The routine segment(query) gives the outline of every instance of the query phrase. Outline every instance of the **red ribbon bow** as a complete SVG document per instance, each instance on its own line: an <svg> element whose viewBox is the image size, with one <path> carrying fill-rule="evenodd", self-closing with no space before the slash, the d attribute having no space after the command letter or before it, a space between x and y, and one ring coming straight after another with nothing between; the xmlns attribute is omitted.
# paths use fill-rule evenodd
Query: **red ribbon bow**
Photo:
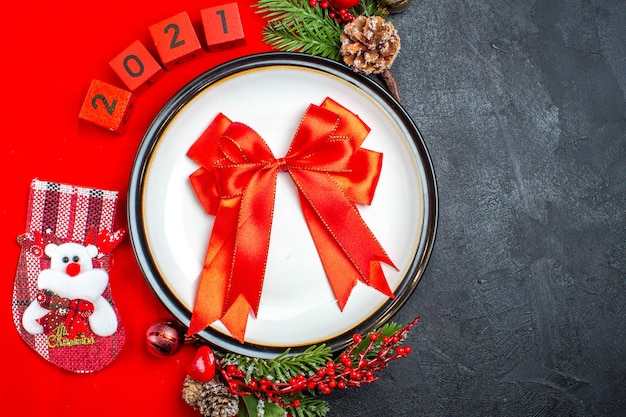
<svg viewBox="0 0 626 417"><path fill-rule="evenodd" d="M310 105L305 114L284 158L275 158L268 146L258 134L246 125L231 121L220 113L188 151L187 156L202 166L189 177L195 192L207 212L216 216L205 259L188 334L195 334L219 319L235 338L243 342L249 312L258 313L270 239L277 174L282 171L288 173L297 186L302 210L323 266L339 306L342 311L358 279L388 296L393 297L381 267L381 261L395 267L358 212L355 203L371 205L382 164L382 154L359 147L371 129L358 117L328 97L321 106Z"/></svg>
<svg viewBox="0 0 626 417"><path fill-rule="evenodd" d="M50 333L61 324L64 324L68 332L68 338L73 339L77 334L87 332L87 325L85 321L94 311L94 306L90 301L81 299L71 299L62 297L50 290L45 289L39 291L37 297L38 303L44 308L52 310L37 320L43 327L45 333Z"/></svg>

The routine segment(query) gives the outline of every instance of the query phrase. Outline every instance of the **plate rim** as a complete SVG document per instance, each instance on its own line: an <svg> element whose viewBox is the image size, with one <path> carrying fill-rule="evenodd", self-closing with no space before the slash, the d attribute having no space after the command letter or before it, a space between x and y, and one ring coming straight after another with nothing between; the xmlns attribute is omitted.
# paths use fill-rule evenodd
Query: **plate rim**
<svg viewBox="0 0 626 417"><path fill-rule="evenodd" d="M153 152L170 122L189 101L216 82L240 72L266 67L279 66L291 66L307 68L336 76L362 90L369 90L374 94L367 94L384 109L393 113L398 122L410 133L407 142L421 170L421 182L424 198L424 218L416 251L406 273L395 291L396 298L387 300L356 326L323 342L334 351L342 350L350 344L355 333L364 334L387 323L409 299L422 277L430 257L436 236L438 219L438 193L435 173L431 158L420 131L410 116L396 99L378 83L366 76L354 72L348 67L330 59L296 52L266 52L244 56L228 61L204 72L190 81L168 100L154 118L143 136L136 153L132 166L127 197L127 219L132 249L144 278L161 303L172 316L186 327L191 313L170 290L164 277L159 276L158 267L150 254L147 234L143 227L143 194L145 186L145 175ZM301 352L313 344L290 347L265 346L247 342L242 343L214 329L208 328L196 335L209 344L234 353L265 358L271 358L283 353L288 349L293 354Z"/></svg>

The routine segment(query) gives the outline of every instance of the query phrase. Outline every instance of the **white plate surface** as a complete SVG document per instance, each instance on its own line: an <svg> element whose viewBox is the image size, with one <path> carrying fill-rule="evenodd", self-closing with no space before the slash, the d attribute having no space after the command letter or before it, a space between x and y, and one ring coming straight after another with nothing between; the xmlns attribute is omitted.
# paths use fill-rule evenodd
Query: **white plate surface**
<svg viewBox="0 0 626 417"><path fill-rule="evenodd" d="M318 69L286 64L257 67L236 72L200 88L193 96L177 106L162 120L158 136L143 139L152 143L151 152L145 154L142 187L137 194L141 201L142 231L145 235L146 248L155 264L159 277L177 300L189 313L193 308L199 276L215 217L205 213L192 190L188 178L198 167L185 153L218 113L224 113L229 119L249 125L263 137L276 157L284 156L308 104L321 104L326 97L330 97L359 116L372 130L361 146L384 154L382 169L372 206L358 206L359 212L399 270L383 265L383 269L392 290L397 291L405 280L414 280L410 273L418 257L425 227L428 190L424 190L425 177L431 174L416 154L414 133L371 94L343 77ZM267 267L258 317L249 316L245 342L256 345L282 348L320 343L349 331L374 316L389 299L375 290L360 283L355 288L344 310L340 311L334 298L301 211L296 188L286 172L278 176L274 216ZM228 333L219 321L210 327L227 338Z"/></svg>

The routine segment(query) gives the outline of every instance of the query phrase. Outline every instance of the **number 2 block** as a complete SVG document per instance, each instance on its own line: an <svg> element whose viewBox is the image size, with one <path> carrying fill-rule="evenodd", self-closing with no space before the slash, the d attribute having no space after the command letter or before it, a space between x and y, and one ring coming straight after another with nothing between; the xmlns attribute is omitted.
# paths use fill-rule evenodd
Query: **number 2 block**
<svg viewBox="0 0 626 417"><path fill-rule="evenodd" d="M202 47L194 29L188 14L183 12L150 26L149 30L162 63L169 70L183 63L190 61L200 55L202 51Z"/></svg>
<svg viewBox="0 0 626 417"><path fill-rule="evenodd" d="M219 6L212 7L201 10L201 17L208 50L212 52L229 49L245 45L245 37L237 3L233 2Z"/></svg>
<svg viewBox="0 0 626 417"><path fill-rule="evenodd" d="M91 84L79 113L79 119L87 121L105 129L122 135L126 129L128 120L134 103L134 97L132 93L128 91L114 86L98 80L93 80Z"/></svg>
<svg viewBox="0 0 626 417"><path fill-rule="evenodd" d="M117 56L109 62L110 66L130 91L138 93L145 87L151 85L164 73L162 68L152 55L141 42L137 40L130 45Z"/></svg>

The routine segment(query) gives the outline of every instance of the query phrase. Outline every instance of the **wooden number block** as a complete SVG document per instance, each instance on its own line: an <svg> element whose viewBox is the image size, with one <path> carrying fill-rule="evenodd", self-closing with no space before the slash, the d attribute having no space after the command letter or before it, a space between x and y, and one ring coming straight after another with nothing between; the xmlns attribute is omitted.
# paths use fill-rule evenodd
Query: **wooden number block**
<svg viewBox="0 0 626 417"><path fill-rule="evenodd" d="M130 45L112 60L109 63L110 66L119 77L129 90L137 93L145 87L152 84L165 73L163 69L153 56L141 42L137 40Z"/></svg>
<svg viewBox="0 0 626 417"><path fill-rule="evenodd" d="M150 26L149 29L161 61L165 68L169 70L181 64L192 60L200 55L202 51L201 45L187 12L183 12Z"/></svg>
<svg viewBox="0 0 626 417"><path fill-rule="evenodd" d="M245 45L245 40L242 22L240 16L238 6L236 2L232 2L224 5L212 7L201 10L201 17L208 50L213 52Z"/></svg>
<svg viewBox="0 0 626 417"><path fill-rule="evenodd" d="M91 84L79 113L79 118L116 133L123 134L127 126L127 124L134 102L134 97L132 93L128 91L114 86L98 80L93 80Z"/></svg>

